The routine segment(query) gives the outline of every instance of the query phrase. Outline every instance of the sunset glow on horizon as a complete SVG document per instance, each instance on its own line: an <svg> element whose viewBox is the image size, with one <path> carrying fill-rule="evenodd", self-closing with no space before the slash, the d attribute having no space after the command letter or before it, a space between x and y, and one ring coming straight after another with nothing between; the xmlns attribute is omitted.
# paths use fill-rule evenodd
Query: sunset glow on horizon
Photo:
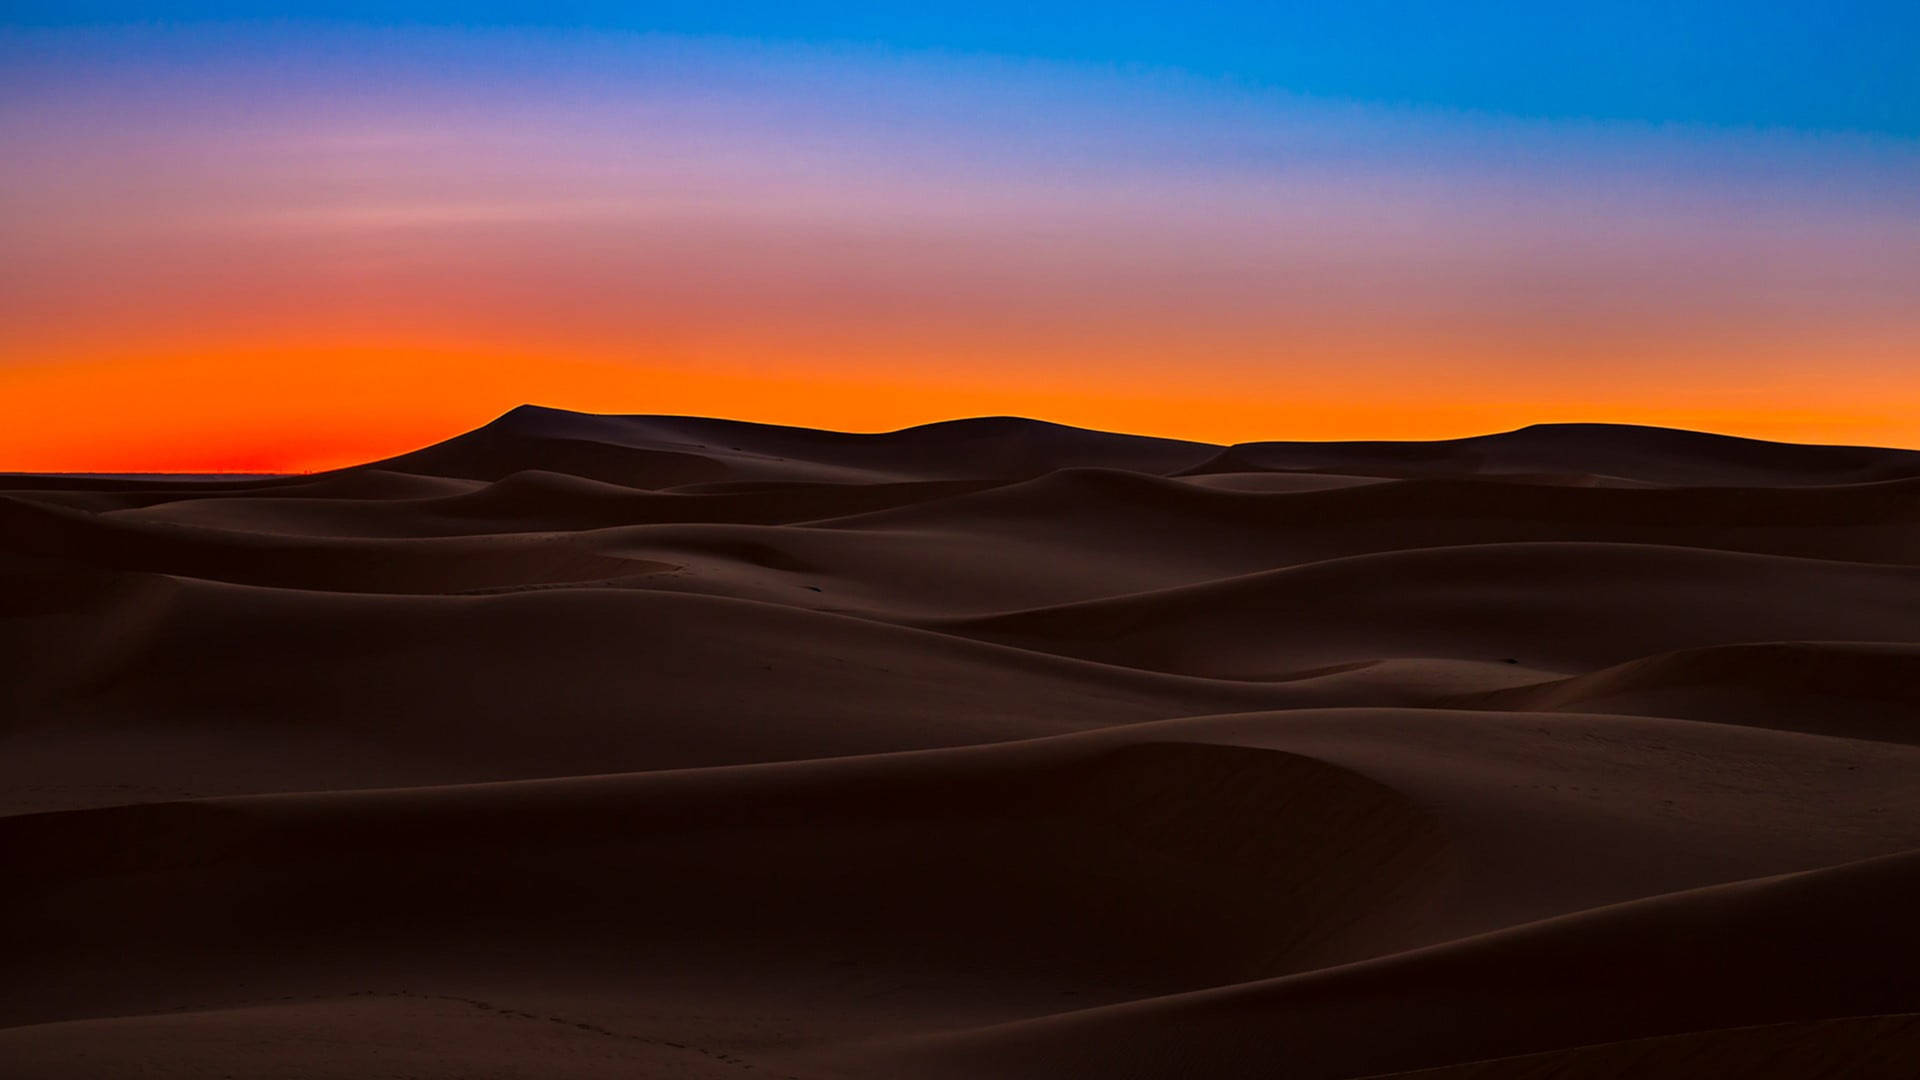
<svg viewBox="0 0 1920 1080"><path fill-rule="evenodd" d="M994 42L754 34L733 26L381 25L371 21L141 20L102 17L80 26L35 19L0 31L0 134L11 148L0 209L6 320L0 326L0 469L24 471L308 471L381 458L460 433L524 402L598 412L695 414L868 432L985 413L1211 441L1456 437L1558 420L1646 423L1799 441L1920 446L1920 103L1845 114L1842 94L1819 116L1659 115L1637 105L1615 116L1563 95L1530 110L1456 87L1452 97L1240 71L1184 56L1022 54Z"/></svg>

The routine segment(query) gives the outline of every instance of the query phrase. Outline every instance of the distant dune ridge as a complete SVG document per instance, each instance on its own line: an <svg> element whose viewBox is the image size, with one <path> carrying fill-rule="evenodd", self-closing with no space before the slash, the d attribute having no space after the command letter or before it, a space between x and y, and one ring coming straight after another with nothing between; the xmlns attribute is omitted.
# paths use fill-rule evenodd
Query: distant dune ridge
<svg viewBox="0 0 1920 1080"><path fill-rule="evenodd" d="M685 417L596 416L525 406L474 432L382 462L311 476L211 479L0 476L0 637L9 689L0 764L0 1074L11 1078L268 1077L1300 1078L1911 1077L1920 1071L1920 451L1782 444L1626 425L1551 425L1446 442L1197 444L988 417L865 436Z"/></svg>

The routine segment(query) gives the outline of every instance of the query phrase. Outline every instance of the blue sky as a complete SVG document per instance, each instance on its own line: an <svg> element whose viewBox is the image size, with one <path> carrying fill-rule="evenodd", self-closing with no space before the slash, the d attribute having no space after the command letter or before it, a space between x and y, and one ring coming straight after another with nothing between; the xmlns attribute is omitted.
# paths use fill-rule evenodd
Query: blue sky
<svg viewBox="0 0 1920 1080"><path fill-rule="evenodd" d="M1920 4L1908 2L1625 2L1603 3L1442 2L1029 4L992 0L904 3L496 3L218 3L134 4L100 0L18 0L6 6L6 22L18 26L307 18L378 25L578 27L718 36L814 45L839 43L1179 70L1201 76L1306 95L1399 105L1423 105L1523 116L1772 127L1920 136Z"/></svg>

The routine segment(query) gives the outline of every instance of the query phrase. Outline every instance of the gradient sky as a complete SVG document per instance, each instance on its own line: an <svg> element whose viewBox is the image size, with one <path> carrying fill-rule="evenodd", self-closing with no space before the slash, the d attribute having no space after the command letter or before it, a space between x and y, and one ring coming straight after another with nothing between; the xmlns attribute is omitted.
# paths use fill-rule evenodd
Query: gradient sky
<svg viewBox="0 0 1920 1080"><path fill-rule="evenodd" d="M242 4L13 3L0 16L0 468L87 471L308 470L386 455L467 429L522 401L599 411L696 413L867 431L990 412L1212 440L1455 436L1554 420L1623 420L1818 441L1920 444L1920 33L1915 4L1075 4L278 5L271 19Z"/></svg>

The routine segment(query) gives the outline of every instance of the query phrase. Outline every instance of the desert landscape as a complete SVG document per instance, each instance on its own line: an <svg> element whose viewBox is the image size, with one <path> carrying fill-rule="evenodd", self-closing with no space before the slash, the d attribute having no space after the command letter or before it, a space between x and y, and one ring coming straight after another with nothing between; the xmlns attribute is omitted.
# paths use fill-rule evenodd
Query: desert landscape
<svg viewBox="0 0 1920 1080"><path fill-rule="evenodd" d="M312 475L211 479L13 474L0 479L0 609L10 700L0 762L1 907L0 1072L13 1078L414 1078L1470 1078L1911 1076L1920 1046L1920 451L1774 443L1640 426L1548 425L1454 441L1205 445L989 417L866 435L680 417L595 415L524 406L473 432L387 461Z"/></svg>

